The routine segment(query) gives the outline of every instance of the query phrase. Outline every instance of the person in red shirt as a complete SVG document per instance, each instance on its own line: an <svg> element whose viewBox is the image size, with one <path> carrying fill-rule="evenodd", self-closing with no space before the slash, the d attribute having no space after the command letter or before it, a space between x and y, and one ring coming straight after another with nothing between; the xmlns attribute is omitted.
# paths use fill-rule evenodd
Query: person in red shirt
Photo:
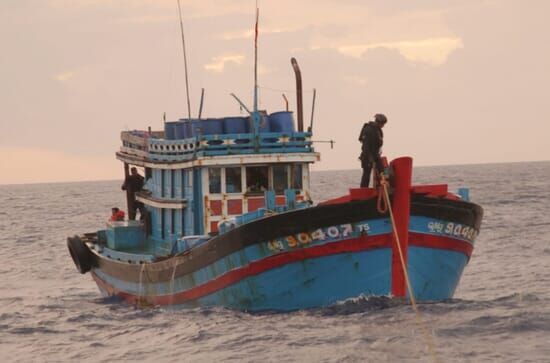
<svg viewBox="0 0 550 363"><path fill-rule="evenodd" d="M124 221L125 215L124 211L119 210L119 208L115 207L113 208L112 209L112 214L110 218L110 221Z"/></svg>

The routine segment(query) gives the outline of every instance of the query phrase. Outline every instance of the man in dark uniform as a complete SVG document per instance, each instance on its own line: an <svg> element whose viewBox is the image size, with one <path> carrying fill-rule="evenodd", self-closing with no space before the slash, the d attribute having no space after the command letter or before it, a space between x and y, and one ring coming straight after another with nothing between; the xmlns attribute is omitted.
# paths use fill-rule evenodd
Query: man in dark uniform
<svg viewBox="0 0 550 363"><path fill-rule="evenodd" d="M143 203L136 201L135 194L143 189L144 182L144 178L138 172L136 167L131 167L131 173L125 180L121 188L122 190L126 190L129 194L132 202L128 212L130 221L131 220L135 219L136 214L136 210L140 209L139 210L141 215L143 215Z"/></svg>
<svg viewBox="0 0 550 363"><path fill-rule="evenodd" d="M383 167L380 155L383 142L383 134L382 129L387 122L386 116L382 114L376 114L373 121L364 124L360 133L359 140L362 144L362 150L360 158L363 171L361 182L361 188L369 186L370 177L373 166L375 166L379 174L383 171Z"/></svg>

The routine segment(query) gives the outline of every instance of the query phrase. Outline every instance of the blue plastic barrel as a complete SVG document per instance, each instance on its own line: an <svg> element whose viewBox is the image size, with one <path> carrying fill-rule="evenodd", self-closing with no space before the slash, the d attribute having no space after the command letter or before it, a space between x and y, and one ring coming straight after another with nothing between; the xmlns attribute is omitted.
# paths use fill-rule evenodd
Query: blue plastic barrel
<svg viewBox="0 0 550 363"><path fill-rule="evenodd" d="M175 128L176 130L176 124L179 122L166 122L164 123L165 139L169 140L173 140L176 139Z"/></svg>
<svg viewBox="0 0 550 363"><path fill-rule="evenodd" d="M227 117L222 119L223 121L223 134L242 134L248 132L248 117Z"/></svg>
<svg viewBox="0 0 550 363"><path fill-rule="evenodd" d="M194 136L203 135L210 135L223 134L223 119L204 119L202 120L190 120L191 133L190 137Z"/></svg>
<svg viewBox="0 0 550 363"><path fill-rule="evenodd" d="M261 115L261 118L259 126L259 132L261 133L266 132L270 132L269 121L269 119L267 115Z"/></svg>
<svg viewBox="0 0 550 363"><path fill-rule="evenodd" d="M216 135L223 134L223 119L208 119L202 122L206 124L204 124L204 134L207 135Z"/></svg>
<svg viewBox="0 0 550 363"><path fill-rule="evenodd" d="M258 131L259 133L270 132L268 116L264 112L260 111L259 129ZM254 132L254 116L251 116L247 118L247 122L249 126L250 133Z"/></svg>
<svg viewBox="0 0 550 363"><path fill-rule="evenodd" d="M270 114L268 118L269 122L269 128L271 132L284 132L289 133L295 131L294 124L293 115L291 111L281 111L279 112L275 112Z"/></svg>
<svg viewBox="0 0 550 363"><path fill-rule="evenodd" d="M181 120L177 122L175 122L175 139L183 139L187 138L186 126L186 122Z"/></svg>

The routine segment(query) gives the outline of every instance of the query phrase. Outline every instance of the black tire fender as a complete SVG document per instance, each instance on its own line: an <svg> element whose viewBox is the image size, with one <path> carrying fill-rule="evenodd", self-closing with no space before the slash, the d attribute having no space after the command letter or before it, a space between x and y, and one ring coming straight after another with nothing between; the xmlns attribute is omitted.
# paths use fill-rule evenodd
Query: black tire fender
<svg viewBox="0 0 550 363"><path fill-rule="evenodd" d="M67 238L67 245L70 254L75 264L77 269L81 274L85 274L86 272L90 271L95 264L95 257L88 247L78 236L77 236Z"/></svg>

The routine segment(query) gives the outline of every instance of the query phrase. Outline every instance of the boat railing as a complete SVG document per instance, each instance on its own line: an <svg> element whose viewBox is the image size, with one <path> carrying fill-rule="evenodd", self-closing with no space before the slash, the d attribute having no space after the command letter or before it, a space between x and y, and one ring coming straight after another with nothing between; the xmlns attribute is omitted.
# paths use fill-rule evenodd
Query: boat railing
<svg viewBox="0 0 550 363"><path fill-rule="evenodd" d="M107 221L106 224L107 228L124 227L141 227L143 226L143 222L136 220L125 220L123 221Z"/></svg>
<svg viewBox="0 0 550 363"><path fill-rule="evenodd" d="M311 140L311 132L274 132L254 134L229 134L201 135L193 138L170 140L150 135L146 132L134 131L124 131L121 136L123 144L121 150L122 152L160 161L173 161L190 160L200 156L210 156L261 153L285 153L310 152L314 151Z"/></svg>

